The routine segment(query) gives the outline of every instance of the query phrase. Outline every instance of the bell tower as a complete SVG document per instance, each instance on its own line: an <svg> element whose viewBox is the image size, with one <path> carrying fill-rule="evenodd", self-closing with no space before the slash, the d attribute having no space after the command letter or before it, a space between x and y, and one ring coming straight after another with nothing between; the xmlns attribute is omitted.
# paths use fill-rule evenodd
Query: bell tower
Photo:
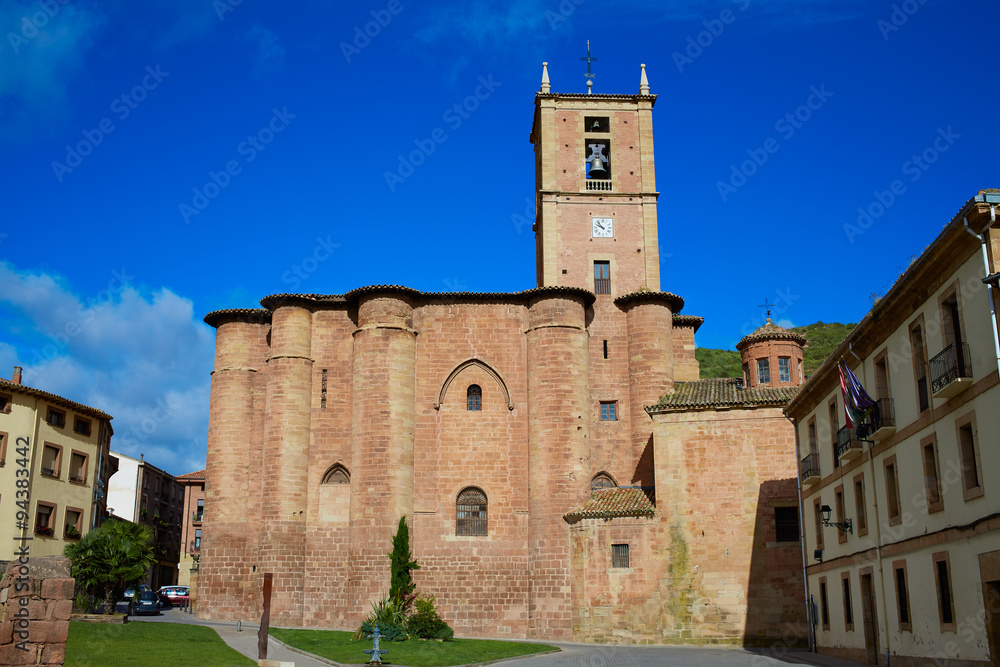
<svg viewBox="0 0 1000 667"><path fill-rule="evenodd" d="M535 98L535 111L530 140L534 144L536 172L536 269L538 286L572 286L615 297L645 288L660 291L655 177L651 112L657 96L650 95L644 64L641 68L640 90L637 95L593 94L588 52L588 93L552 93L546 63L543 63L541 87Z"/></svg>

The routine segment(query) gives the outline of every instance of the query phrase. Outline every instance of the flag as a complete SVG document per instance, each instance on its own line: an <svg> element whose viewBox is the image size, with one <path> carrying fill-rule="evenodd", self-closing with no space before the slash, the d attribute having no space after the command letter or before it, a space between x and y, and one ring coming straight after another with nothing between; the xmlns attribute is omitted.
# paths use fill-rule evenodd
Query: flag
<svg viewBox="0 0 1000 667"><path fill-rule="evenodd" d="M869 396L860 382L847 365L843 359L839 363L840 380L848 426L856 429L877 407L876 401Z"/></svg>

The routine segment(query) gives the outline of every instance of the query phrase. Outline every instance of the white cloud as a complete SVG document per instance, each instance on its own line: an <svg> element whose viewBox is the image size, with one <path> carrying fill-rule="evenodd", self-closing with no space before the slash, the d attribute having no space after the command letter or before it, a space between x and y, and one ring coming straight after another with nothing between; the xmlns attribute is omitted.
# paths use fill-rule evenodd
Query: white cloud
<svg viewBox="0 0 1000 667"><path fill-rule="evenodd" d="M0 332L13 343L0 345L0 362L25 366L24 383L103 410L114 417L112 448L135 458L144 453L147 461L176 475L204 467L210 380L215 342L212 330L194 315L192 302L165 288L147 294L131 285L131 278L124 269L110 273L108 287L86 298L76 295L61 276L15 270L10 264L0 263L0 301L13 310L22 327L18 330L4 318Z"/></svg>
<svg viewBox="0 0 1000 667"><path fill-rule="evenodd" d="M278 70L283 66L285 51L276 34L256 23L244 36L245 40L255 42L257 46L257 54L254 61L254 75L259 78Z"/></svg>

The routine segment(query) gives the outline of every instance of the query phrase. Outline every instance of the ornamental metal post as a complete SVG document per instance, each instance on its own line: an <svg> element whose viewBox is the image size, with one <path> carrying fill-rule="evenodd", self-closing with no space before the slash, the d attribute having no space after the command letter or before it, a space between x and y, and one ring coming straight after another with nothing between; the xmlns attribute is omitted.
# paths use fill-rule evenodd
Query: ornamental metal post
<svg viewBox="0 0 1000 667"><path fill-rule="evenodd" d="M367 664L382 664L381 656L387 654L389 650L384 650L380 649L380 640L381 634L377 625L375 625L374 630L370 637L373 641L373 645L372 649L364 649L363 652L371 655L371 661Z"/></svg>

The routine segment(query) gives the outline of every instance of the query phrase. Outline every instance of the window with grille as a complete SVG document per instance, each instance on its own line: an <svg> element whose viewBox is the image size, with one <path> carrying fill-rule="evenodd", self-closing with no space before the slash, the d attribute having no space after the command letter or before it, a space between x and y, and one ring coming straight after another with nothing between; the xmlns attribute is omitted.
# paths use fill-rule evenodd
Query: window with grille
<svg viewBox="0 0 1000 667"><path fill-rule="evenodd" d="M481 489L469 487L459 493L456 504L456 535L463 536L484 536L488 534L487 511L487 496Z"/></svg>
<svg viewBox="0 0 1000 667"><path fill-rule="evenodd" d="M595 294L611 294L610 271L610 261L594 261L594 272Z"/></svg>
<svg viewBox="0 0 1000 667"><path fill-rule="evenodd" d="M592 479L591 486L592 491L609 488L616 488L617 484L611 476L605 473L600 473Z"/></svg>
<svg viewBox="0 0 1000 667"><path fill-rule="evenodd" d="M796 507L774 507L775 515L776 537L776 542L799 542L799 534L798 511Z"/></svg>
<svg viewBox="0 0 1000 667"><path fill-rule="evenodd" d="M473 384L468 387L467 394L467 409L470 411L480 411L482 404L482 391L480 386Z"/></svg>
<svg viewBox="0 0 1000 667"><path fill-rule="evenodd" d="M612 544L612 568L629 568L629 544Z"/></svg>
<svg viewBox="0 0 1000 667"><path fill-rule="evenodd" d="M769 363L768 359L757 359L757 368L758 384L770 383L770 378Z"/></svg>

